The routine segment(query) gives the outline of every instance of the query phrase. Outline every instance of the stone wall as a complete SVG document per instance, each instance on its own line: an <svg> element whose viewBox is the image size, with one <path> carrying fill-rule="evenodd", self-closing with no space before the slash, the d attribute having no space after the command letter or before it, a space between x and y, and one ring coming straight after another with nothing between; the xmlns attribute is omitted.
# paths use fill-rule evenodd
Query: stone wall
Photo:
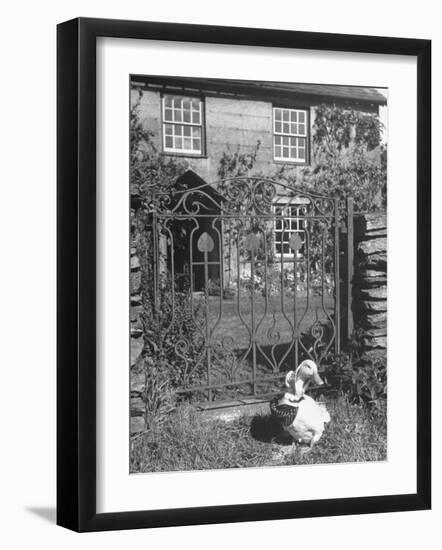
<svg viewBox="0 0 442 550"><path fill-rule="evenodd" d="M130 269L130 370L131 400L131 434L144 430L144 419L143 415L144 407L142 396L144 389L144 374L140 372L139 365L144 344L143 341L141 316L142 309L141 290L141 269L139 257L137 255L135 246L131 246ZM131 245L136 245L133 241ZM132 217L134 213L132 210Z"/></svg>
<svg viewBox="0 0 442 550"><path fill-rule="evenodd" d="M361 351L365 355L385 354L387 346L387 226L385 213L356 215L354 219L355 237L355 251L353 285L353 310L355 335Z"/></svg>

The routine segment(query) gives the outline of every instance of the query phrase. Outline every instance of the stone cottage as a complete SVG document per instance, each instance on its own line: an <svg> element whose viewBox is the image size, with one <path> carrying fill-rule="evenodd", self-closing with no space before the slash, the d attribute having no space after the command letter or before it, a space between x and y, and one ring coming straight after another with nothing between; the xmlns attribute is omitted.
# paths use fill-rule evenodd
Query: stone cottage
<svg viewBox="0 0 442 550"><path fill-rule="evenodd" d="M184 187L189 188L210 184L211 194L216 193L220 164L225 153L239 152L244 155L251 155L258 150L252 172L271 177L283 168L286 176L295 176L298 182L308 170L313 171L315 162L312 153L312 136L316 110L320 104L333 105L379 116L380 108L386 104L386 98L376 89L359 87L232 80L131 75L131 107L136 106L139 119L152 136L153 145L164 155L176 158L186 165L187 171L181 178ZM303 236L302 217L299 213L303 200L286 202L283 191L274 204L275 215L286 216L285 222L275 222L272 232L272 253L274 258L286 260L294 256L289 241L294 236L300 238L301 254ZM223 247L226 257L224 283L229 284L238 277L235 246L230 242ZM201 268L195 267L194 280L195 290L202 289L204 276ZM186 268L177 257L175 269L178 273ZM209 267L210 279L218 278L215 267ZM218 253L216 246L208 260L215 260ZM202 229L207 232L211 223L210 219ZM220 202L214 197L213 204ZM218 213L214 207L213 216ZM195 238L194 249L197 254ZM248 265L243 268L248 272Z"/></svg>

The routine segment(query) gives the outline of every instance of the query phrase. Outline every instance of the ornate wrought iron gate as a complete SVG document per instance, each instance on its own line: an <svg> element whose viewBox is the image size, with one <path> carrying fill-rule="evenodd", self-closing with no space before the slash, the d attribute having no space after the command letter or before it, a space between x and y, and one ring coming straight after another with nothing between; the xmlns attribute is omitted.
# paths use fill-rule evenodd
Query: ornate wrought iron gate
<svg viewBox="0 0 442 550"><path fill-rule="evenodd" d="M337 200L263 178L242 177L219 181L216 186L206 184L152 201L153 239L154 243L153 292L157 315L167 317L166 322L180 366L180 386L176 391L198 401L230 400L271 394L278 390L286 371L294 368L304 358L311 358L320 365L331 355L340 352L339 209Z"/></svg>

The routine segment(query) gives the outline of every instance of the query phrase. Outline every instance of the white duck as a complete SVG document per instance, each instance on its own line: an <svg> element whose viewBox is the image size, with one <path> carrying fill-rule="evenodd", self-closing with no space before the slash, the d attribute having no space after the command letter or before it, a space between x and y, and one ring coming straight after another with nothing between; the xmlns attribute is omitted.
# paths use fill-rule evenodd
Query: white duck
<svg viewBox="0 0 442 550"><path fill-rule="evenodd" d="M319 375L317 365L311 360L304 360L295 371L288 372L285 379L285 383L289 391L280 398L271 402L270 406L272 414L279 420L282 426L292 437L296 443L308 445L304 452L311 450L313 446L321 437L326 423L330 422L330 416L324 404L319 403L304 393L312 381L319 386L324 383Z"/></svg>

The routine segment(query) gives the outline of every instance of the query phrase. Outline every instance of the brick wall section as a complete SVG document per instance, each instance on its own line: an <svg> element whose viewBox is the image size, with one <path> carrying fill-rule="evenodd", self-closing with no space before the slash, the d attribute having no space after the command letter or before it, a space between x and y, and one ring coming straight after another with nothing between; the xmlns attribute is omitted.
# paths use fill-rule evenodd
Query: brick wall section
<svg viewBox="0 0 442 550"><path fill-rule="evenodd" d="M355 334L361 350L366 355L385 353L387 346L387 226L385 213L355 215L355 265L353 283L353 303Z"/></svg>

